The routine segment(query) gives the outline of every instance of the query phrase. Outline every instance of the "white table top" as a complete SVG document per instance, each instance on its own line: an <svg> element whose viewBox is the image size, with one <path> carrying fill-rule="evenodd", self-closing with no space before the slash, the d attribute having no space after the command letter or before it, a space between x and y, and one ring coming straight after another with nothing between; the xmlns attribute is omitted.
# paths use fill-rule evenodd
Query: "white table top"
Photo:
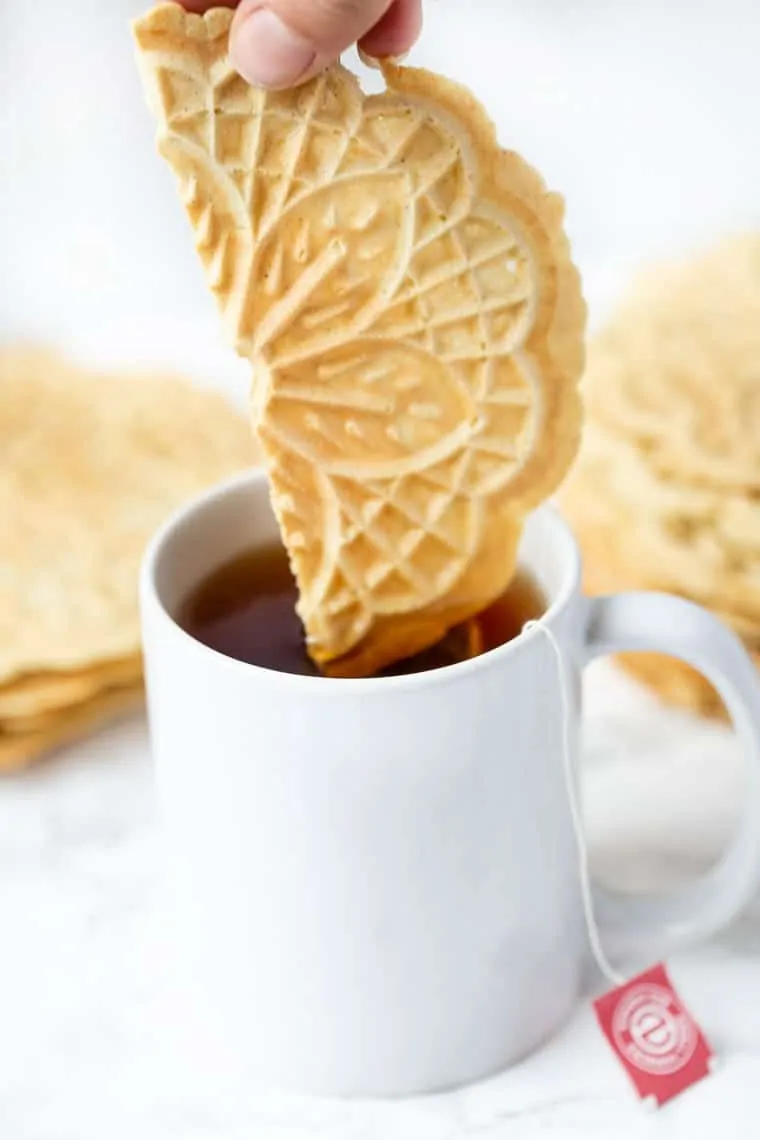
<svg viewBox="0 0 760 1140"><path fill-rule="evenodd" d="M301 1099L243 1087L233 1074L218 1072L186 1016L164 946L160 878L160 829L155 813L146 729L140 718L99 735L38 770L0 784L0 1136L7 1140L224 1140L448 1140L465 1135L485 1140L520 1140L549 1135L567 1138L633 1140L653 1136L743 1140L760 1112L760 914L748 916L715 942L669 958L673 979L710 1038L722 1062L716 1073L654 1116L642 1109L597 1028L588 1004L581 1005L563 1032L543 1050L498 1079L448 1095L405 1102L344 1104ZM586 796L595 868L607 878L634 888L678 882L710 861L729 833L740 792L740 760L728 731L663 712L628 683L602 666L589 679Z"/></svg>

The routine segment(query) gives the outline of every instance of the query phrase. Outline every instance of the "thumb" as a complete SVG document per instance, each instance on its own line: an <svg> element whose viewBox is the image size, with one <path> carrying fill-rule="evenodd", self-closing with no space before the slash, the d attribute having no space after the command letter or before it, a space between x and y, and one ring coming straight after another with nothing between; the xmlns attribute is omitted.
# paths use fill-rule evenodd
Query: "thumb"
<svg viewBox="0 0 760 1140"><path fill-rule="evenodd" d="M256 86L279 89L297 85L307 80L334 61L344 50L374 28L392 5L393 0L243 0L236 12L232 28L230 51L232 62L244 78Z"/></svg>

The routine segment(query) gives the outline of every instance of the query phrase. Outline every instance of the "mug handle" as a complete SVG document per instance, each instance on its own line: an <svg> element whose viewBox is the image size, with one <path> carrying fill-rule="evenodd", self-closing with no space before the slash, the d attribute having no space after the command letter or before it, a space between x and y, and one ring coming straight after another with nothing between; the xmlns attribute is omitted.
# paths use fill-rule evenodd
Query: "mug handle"
<svg viewBox="0 0 760 1140"><path fill-rule="evenodd" d="M674 947L711 936L734 919L760 888L760 678L740 640L718 619L699 606L676 596L653 592L631 592L588 599L584 665L598 657L625 651L653 651L675 656L700 671L710 681L723 700L745 755L746 788L738 830L719 862L699 880L664 897L625 896L594 886L593 896L596 919L610 957L617 959L633 954L665 955Z"/></svg>

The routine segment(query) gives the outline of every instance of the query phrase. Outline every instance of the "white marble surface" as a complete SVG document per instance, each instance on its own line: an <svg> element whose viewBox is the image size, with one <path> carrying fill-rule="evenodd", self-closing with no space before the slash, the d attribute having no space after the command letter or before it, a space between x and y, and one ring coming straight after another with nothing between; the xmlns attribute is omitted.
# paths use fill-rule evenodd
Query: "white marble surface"
<svg viewBox="0 0 760 1140"><path fill-rule="evenodd" d="M202 1036L189 1024L164 945L160 876L160 827L155 815L145 728L139 718L103 734L28 775L0 783L0 1140L450 1140L462 1136L499 1140L679 1137L741 1140L755 1133L760 1109L760 913L749 915L717 941L670 958L674 979L714 1043L723 1063L716 1075L653 1118L641 1110L596 1029L587 1004L542 1052L493 1082L444 1097L384 1105L315 1103L246 1088L204 1056ZM759 222L757 116L760 28L754 0L640 0L636 5L591 0L428 0L428 31L414 59L460 74L486 99L505 141L524 151L568 197L568 221L596 319L609 303L628 269L646 255L690 246L717 231ZM242 399L246 372L223 348L168 175L154 157L123 22L143 7L141 0L31 0L0 6L0 269L0 333L54 338L90 359L166 361ZM591 675L585 786L595 871L634 890L676 883L704 868L726 840L741 793L741 761L727 731L661 712L651 700L601 666Z"/></svg>
<svg viewBox="0 0 760 1140"><path fill-rule="evenodd" d="M657 1136L745 1140L760 1110L760 915L747 917L714 943L670 957L673 977L721 1056L719 1071L654 1117L641 1108L600 1036L587 1004L581 1004L567 1028L541 1052L496 1080L445 1096L392 1103L334 1103L300 1099L245 1087L233 1073L217 1072L184 1008L164 942L159 824L155 813L145 726L138 718L104 733L27 776L6 780L0 787L0 1133L4 1140L305 1140L452 1140L463 1135L489 1140L526 1140L541 1136L635 1140ZM596 872L635 889L680 882L710 861L729 834L741 787L741 762L728 731L660 712L652 701L606 668L597 668L589 680L585 787Z"/></svg>

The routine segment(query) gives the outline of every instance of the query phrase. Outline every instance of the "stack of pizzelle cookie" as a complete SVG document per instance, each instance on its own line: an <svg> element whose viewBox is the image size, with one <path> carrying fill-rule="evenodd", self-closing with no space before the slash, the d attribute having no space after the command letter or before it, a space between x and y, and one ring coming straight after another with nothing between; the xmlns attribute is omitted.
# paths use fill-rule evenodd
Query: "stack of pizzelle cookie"
<svg viewBox="0 0 760 1140"><path fill-rule="evenodd" d="M209 484L253 463L253 443L246 420L221 398L175 378L139 375L106 377L78 369L51 352L22 347L0 350L0 741L0 772L16 769L141 703L142 685L137 596L138 565L151 533L176 506Z"/></svg>
<svg viewBox="0 0 760 1140"><path fill-rule="evenodd" d="M270 480L272 503L299 588L299 609L312 659L327 673L362 677L426 648L502 594L513 575L524 516L557 488L577 452L581 418L577 385L584 362L585 306L563 228L563 202L519 156L501 149L486 113L469 92L435 74L382 63L385 92L366 97L355 75L339 64L293 91L270 93L247 86L227 58L231 10L219 7L200 17L163 3L134 23L144 90L159 126L159 148L176 175L206 273L231 341L253 367L253 417Z"/></svg>
<svg viewBox="0 0 760 1140"><path fill-rule="evenodd" d="M656 266L642 274L621 306L591 343L583 389L587 411L586 431L580 458L562 496L563 506L578 531L585 552L588 587L595 593L629 588L651 588L675 592L712 609L737 632L760 665L760 233L733 236L697 258ZM669 658L638 654L620 658L623 664L668 699L709 715L723 711L716 694L700 674Z"/></svg>

